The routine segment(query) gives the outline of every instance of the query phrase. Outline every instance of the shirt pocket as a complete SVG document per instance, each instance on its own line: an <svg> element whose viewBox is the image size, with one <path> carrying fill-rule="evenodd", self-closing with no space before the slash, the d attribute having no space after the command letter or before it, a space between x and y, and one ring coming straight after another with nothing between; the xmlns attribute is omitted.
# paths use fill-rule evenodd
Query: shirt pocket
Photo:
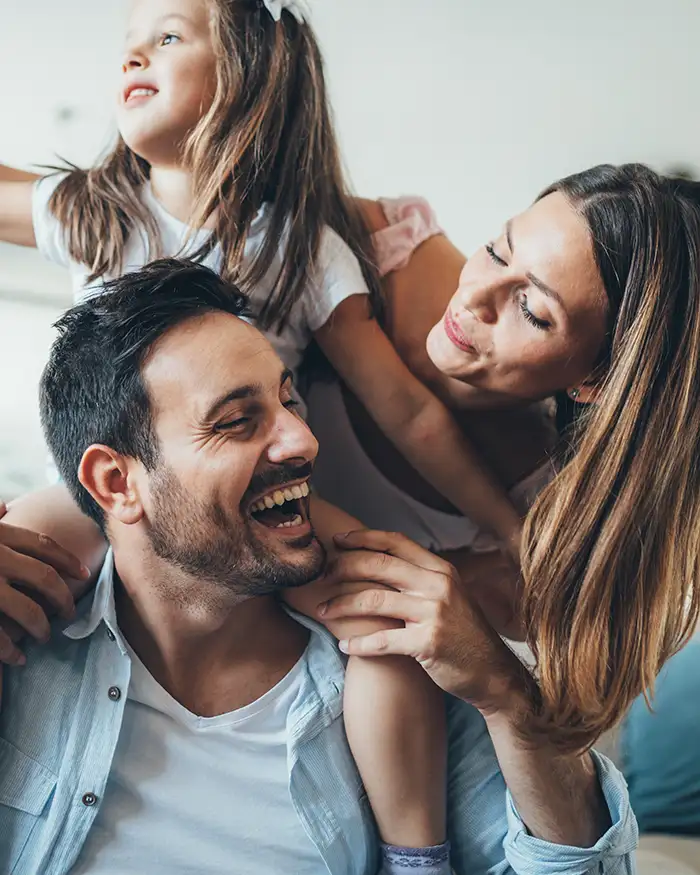
<svg viewBox="0 0 700 875"><path fill-rule="evenodd" d="M0 872L12 873L20 861L29 840L38 824L56 787L57 776L37 761L25 754L8 741L0 737ZM34 850L38 850L36 839L33 843Z"/></svg>

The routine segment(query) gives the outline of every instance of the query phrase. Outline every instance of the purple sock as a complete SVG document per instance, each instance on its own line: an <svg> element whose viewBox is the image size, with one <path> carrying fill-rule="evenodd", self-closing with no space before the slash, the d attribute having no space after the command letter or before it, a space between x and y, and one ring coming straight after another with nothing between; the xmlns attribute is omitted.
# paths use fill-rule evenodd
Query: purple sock
<svg viewBox="0 0 700 875"><path fill-rule="evenodd" d="M382 856L382 866L379 875L451 875L450 858L450 846L447 842L442 845L424 848L406 848L383 844L381 848Z"/></svg>

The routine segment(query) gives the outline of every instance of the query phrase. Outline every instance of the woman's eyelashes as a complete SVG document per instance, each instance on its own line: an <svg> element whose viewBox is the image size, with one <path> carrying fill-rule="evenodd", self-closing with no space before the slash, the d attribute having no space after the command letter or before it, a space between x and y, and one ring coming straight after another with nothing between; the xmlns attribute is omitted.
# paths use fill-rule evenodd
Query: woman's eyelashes
<svg viewBox="0 0 700 875"><path fill-rule="evenodd" d="M488 243L485 247L486 251L493 262L498 265L503 267L507 267L507 262L500 257L495 251L493 243Z"/></svg>
<svg viewBox="0 0 700 875"><path fill-rule="evenodd" d="M545 331L552 327L549 321L537 317L529 310L527 297L525 294L521 294L518 299L518 305L521 312L526 321L528 322L539 330Z"/></svg>
<svg viewBox="0 0 700 875"><path fill-rule="evenodd" d="M541 331L545 331L551 329L551 322L547 320L538 317L529 309L527 295L520 293L517 299L519 309L522 315L529 324ZM508 267L507 262L496 253L493 242L485 245L485 249L491 260L497 265L501 267Z"/></svg>

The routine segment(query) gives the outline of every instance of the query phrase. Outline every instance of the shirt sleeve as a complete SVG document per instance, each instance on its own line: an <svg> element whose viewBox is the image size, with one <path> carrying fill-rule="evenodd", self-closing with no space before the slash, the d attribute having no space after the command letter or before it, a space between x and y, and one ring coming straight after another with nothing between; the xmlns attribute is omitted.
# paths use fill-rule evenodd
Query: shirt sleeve
<svg viewBox="0 0 700 875"><path fill-rule="evenodd" d="M67 268L70 263L70 259L66 242L65 230L58 220L51 211L49 203L52 196L57 187L66 175L61 173L40 178L33 186L32 210L33 226L38 250L45 259Z"/></svg>
<svg viewBox="0 0 700 875"><path fill-rule="evenodd" d="M638 838L637 824L631 808L624 778L606 758L594 753L594 760L605 799L608 804L612 826L593 848L586 849L557 845L532 837L519 815L505 784L486 725L476 710L462 702L448 698L449 754L448 814L448 834L451 844L451 864L456 875L634 875L634 853Z"/></svg>
<svg viewBox="0 0 700 875"><path fill-rule="evenodd" d="M310 331L314 332L324 326L333 312L346 298L359 294L368 294L368 289L358 260L349 247L333 229L326 227L322 237L317 266L305 300L305 318Z"/></svg>
<svg viewBox="0 0 700 875"><path fill-rule="evenodd" d="M600 875L635 875L634 854L638 841L638 829L636 819L632 811L624 777L605 756L592 752L604 796L608 806L612 825L594 847L587 849L555 845L531 836L517 812L512 798L508 792L508 833L505 844L506 857L517 875Z"/></svg>

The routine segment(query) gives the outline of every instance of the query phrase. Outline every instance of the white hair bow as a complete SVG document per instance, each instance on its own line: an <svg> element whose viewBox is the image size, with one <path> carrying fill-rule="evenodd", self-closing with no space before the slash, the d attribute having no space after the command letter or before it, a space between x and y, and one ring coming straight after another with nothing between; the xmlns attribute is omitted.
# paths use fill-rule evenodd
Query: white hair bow
<svg viewBox="0 0 700 875"><path fill-rule="evenodd" d="M276 22L280 21L282 13L285 9L291 13L300 24L304 23L308 16L308 12L302 0L262 0L263 4Z"/></svg>

